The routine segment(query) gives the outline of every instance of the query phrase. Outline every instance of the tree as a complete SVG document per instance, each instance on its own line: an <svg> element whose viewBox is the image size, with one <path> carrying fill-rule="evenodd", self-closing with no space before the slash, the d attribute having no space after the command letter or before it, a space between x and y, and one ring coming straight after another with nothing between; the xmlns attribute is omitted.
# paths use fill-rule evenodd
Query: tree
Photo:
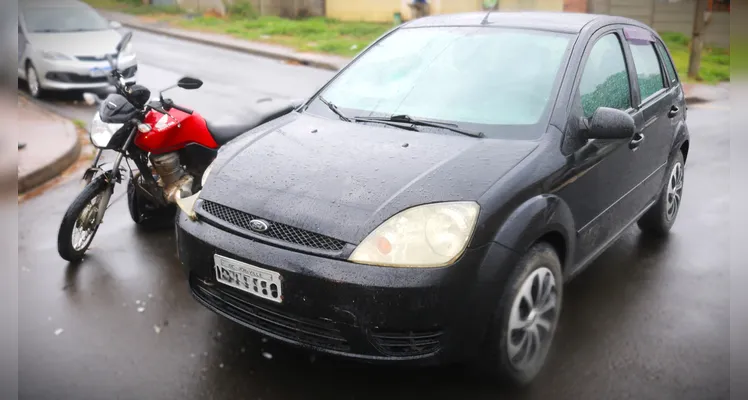
<svg viewBox="0 0 748 400"><path fill-rule="evenodd" d="M701 60L701 55L703 47L703 34L710 21L710 13L708 11L709 0L696 0L696 4L691 42L691 48L689 60L688 75L689 78L696 79L699 77L699 72Z"/></svg>

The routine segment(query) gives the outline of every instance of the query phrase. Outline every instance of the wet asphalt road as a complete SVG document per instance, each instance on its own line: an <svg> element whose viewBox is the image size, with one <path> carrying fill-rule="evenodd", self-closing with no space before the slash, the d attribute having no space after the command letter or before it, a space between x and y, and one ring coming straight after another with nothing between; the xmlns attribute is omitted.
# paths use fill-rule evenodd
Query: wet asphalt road
<svg viewBox="0 0 748 400"><path fill-rule="evenodd" d="M175 254L173 231L142 232L131 222L124 201L115 202L97 234L87 259L79 266L68 265L56 253L56 233L61 216L80 188L72 177L43 194L19 204L19 387L22 398L45 399L308 399L430 398L435 399L726 399L729 395L729 284L728 249L729 103L725 101L689 107L689 124L692 135L683 206L669 240L655 242L644 240L634 226L586 271L568 285L556 344L546 371L530 389L514 390L476 379L459 367L416 369L363 365L308 353L270 342L203 308L191 298ZM152 88L188 73L207 81L199 91L171 95L211 118L226 115L240 116L256 99L268 96L290 98L309 94L332 73L300 67L138 33L134 39L142 61L140 81ZM56 108L90 120L90 109L57 100Z"/></svg>

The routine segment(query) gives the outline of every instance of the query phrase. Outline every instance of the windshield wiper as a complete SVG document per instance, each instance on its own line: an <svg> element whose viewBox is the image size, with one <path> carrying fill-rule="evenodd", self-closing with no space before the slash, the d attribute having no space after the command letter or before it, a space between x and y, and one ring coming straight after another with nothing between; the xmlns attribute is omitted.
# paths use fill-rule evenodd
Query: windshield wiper
<svg viewBox="0 0 748 400"><path fill-rule="evenodd" d="M381 122L404 123L410 124L414 126L425 126L445 129L468 136L481 138L485 135L481 132L477 132L460 128L453 124L445 123L424 119L413 118L407 115L394 115L387 117L358 117L354 118L354 121L359 122Z"/></svg>
<svg viewBox="0 0 748 400"><path fill-rule="evenodd" d="M38 30L34 30L33 32L36 33L58 33L62 32L61 30L57 29L42 29Z"/></svg>
<svg viewBox="0 0 748 400"><path fill-rule="evenodd" d="M324 104L332 111L341 119L347 122L352 122L351 118L350 118L346 116L340 111L336 105L328 101L323 97L318 95L318 99Z"/></svg>

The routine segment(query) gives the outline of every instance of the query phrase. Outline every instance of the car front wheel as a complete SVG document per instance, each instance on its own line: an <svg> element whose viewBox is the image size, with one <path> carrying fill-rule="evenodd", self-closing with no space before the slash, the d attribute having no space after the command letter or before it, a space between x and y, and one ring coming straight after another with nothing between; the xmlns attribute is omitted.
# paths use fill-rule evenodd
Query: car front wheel
<svg viewBox="0 0 748 400"><path fill-rule="evenodd" d="M483 360L487 371L494 377L519 386L529 384L539 373L545 364L553 340L560 315L563 291L563 281L559 257L551 245L542 242L531 247L518 263L505 286L489 330L487 358Z"/></svg>
<svg viewBox="0 0 748 400"><path fill-rule="evenodd" d="M33 98L38 98L42 97L43 93L39 80L37 72L33 65L29 63L28 67L27 65L26 75L29 93Z"/></svg>

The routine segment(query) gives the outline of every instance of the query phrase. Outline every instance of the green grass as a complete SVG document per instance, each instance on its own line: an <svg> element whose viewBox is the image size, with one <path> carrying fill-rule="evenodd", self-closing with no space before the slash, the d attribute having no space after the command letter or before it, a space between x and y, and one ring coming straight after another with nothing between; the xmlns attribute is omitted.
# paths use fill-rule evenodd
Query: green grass
<svg viewBox="0 0 748 400"><path fill-rule="evenodd" d="M180 27L228 34L232 36L244 39L284 45L303 51L328 53L346 56L353 56L389 29L392 25L360 22L343 22L320 17L315 17L298 20L293 20L269 16L258 17L254 19L238 18L234 17L222 18L211 16L202 16L191 19L184 19L174 22Z"/></svg>
<svg viewBox="0 0 748 400"><path fill-rule="evenodd" d="M83 121L79 119L73 119L72 121L75 126L79 129L86 130L86 123Z"/></svg>
<svg viewBox="0 0 748 400"><path fill-rule="evenodd" d="M708 46L706 45L702 51L702 56L701 65L699 73L700 77L700 82L712 84L730 80L730 50ZM676 68L680 77L686 81L691 81L687 76L690 51L689 47L690 43L690 38L680 33L664 32L660 34L671 53Z"/></svg>
<svg viewBox="0 0 748 400"><path fill-rule="evenodd" d="M181 14L185 12L175 5L171 6L163 6L143 5L142 0L82 0L93 7L103 9L136 15L171 14Z"/></svg>

